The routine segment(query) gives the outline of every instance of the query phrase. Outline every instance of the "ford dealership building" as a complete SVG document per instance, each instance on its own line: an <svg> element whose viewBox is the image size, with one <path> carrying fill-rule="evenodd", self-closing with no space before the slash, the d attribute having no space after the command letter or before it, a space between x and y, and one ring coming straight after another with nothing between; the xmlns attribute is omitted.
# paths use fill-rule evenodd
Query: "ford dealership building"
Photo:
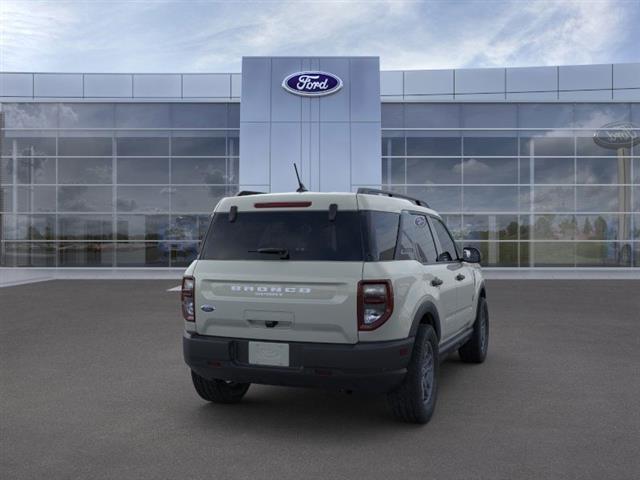
<svg viewBox="0 0 640 480"><path fill-rule="evenodd" d="M292 163L297 162L304 183L310 190L341 191L367 187L382 188L421 198L441 213L460 242L480 249L486 266L526 271L549 269L640 273L640 63L549 67L398 71L380 71L378 57L244 57L241 74L122 74L0 73L0 221L2 267L121 269L130 268L184 268L195 256L215 202L242 189L265 191L293 191L297 185Z"/></svg>

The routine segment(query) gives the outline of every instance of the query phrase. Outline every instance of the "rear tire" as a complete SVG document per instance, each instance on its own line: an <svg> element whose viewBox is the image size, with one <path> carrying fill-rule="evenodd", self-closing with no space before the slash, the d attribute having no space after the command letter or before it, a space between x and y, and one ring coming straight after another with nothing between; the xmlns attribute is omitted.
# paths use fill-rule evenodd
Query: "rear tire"
<svg viewBox="0 0 640 480"><path fill-rule="evenodd" d="M459 348L458 352L462 361L466 363L483 363L487 355L489 336L489 318L487 301L484 297L480 297L478 303L477 313L473 328L473 333L469 340L464 345Z"/></svg>
<svg viewBox="0 0 640 480"><path fill-rule="evenodd" d="M399 420L410 423L425 424L430 420L435 409L437 394L437 375L439 366L438 355L438 339L433 327L429 325L421 325L418 330L410 362L407 371L406 377L398 388L388 394L388 400L394 415Z"/></svg>
<svg viewBox="0 0 640 480"><path fill-rule="evenodd" d="M246 393L250 386L250 383L238 383L215 379L208 380L191 371L192 380L196 391L202 399L215 403L228 404L238 403Z"/></svg>

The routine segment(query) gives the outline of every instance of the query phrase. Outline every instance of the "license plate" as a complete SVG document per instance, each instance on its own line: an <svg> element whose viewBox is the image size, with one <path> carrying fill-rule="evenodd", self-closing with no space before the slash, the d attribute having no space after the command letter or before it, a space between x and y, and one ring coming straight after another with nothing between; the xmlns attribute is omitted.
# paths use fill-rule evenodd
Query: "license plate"
<svg viewBox="0 0 640 480"><path fill-rule="evenodd" d="M249 363L257 365L280 366L289 367L289 344L285 343L255 342L249 341Z"/></svg>

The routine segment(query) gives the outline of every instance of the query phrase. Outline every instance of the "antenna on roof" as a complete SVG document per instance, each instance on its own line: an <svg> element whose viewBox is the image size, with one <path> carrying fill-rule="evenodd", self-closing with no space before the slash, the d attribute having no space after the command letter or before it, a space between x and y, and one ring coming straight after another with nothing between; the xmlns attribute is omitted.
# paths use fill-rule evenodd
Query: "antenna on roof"
<svg viewBox="0 0 640 480"><path fill-rule="evenodd" d="M299 186L296 192L301 193L299 192L304 192L308 191L307 189L301 181L297 167L296 163L293 163L297 179Z"/></svg>

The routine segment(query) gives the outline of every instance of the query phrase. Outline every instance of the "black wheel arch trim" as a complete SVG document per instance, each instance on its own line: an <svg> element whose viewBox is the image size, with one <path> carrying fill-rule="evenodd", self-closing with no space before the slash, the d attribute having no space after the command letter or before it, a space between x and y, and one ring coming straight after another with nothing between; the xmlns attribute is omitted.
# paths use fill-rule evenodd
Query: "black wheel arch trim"
<svg viewBox="0 0 640 480"><path fill-rule="evenodd" d="M441 325L438 311L435 305L432 301L424 301L418 309L414 317L409 335L409 337L415 337L419 326L422 322L423 318L428 314L432 316L433 322L433 326L436 332L438 340L442 339L441 338Z"/></svg>

